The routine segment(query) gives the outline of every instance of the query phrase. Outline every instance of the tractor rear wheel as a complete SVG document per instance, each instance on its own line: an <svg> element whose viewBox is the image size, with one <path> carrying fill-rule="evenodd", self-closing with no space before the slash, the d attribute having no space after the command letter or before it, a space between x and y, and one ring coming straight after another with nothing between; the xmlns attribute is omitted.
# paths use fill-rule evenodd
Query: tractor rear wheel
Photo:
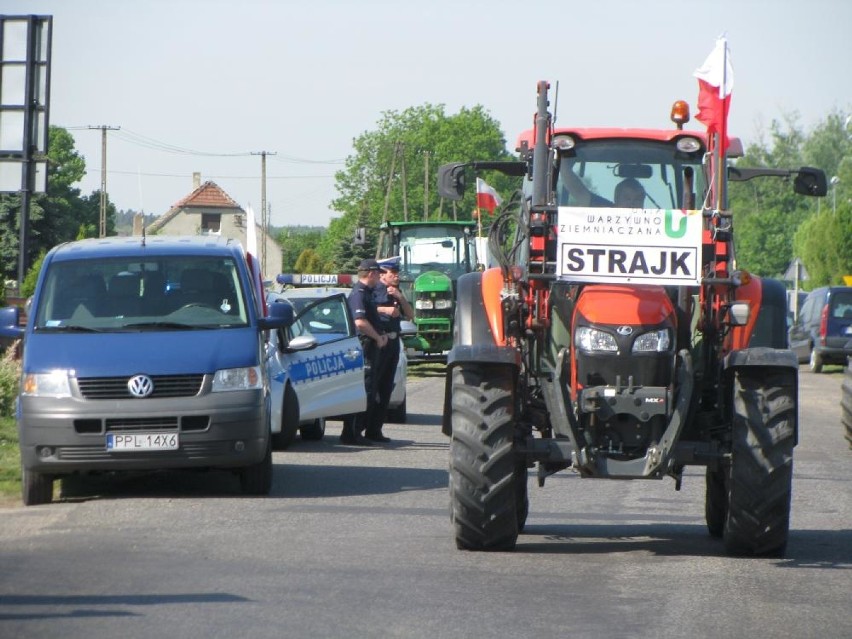
<svg viewBox="0 0 852 639"><path fill-rule="evenodd" d="M469 550L510 550L515 547L520 527L526 520L526 495L518 494L526 489L526 466L521 481L520 466L513 447L514 425L513 375L510 368L469 365L454 369L452 373L452 438L450 446L450 498L457 548Z"/></svg>
<svg viewBox="0 0 852 639"><path fill-rule="evenodd" d="M793 452L795 441L797 410L797 371L781 369L767 369L751 370L744 369L736 372L734 381L731 465L728 486L728 510L723 532L723 537L727 553L735 555L766 555L783 556L788 538L792 484Z"/></svg>
<svg viewBox="0 0 852 639"><path fill-rule="evenodd" d="M516 459L515 489L516 516L518 532L523 532L529 512L528 481L528 475L526 463L523 459Z"/></svg>
<svg viewBox="0 0 852 639"><path fill-rule="evenodd" d="M710 536L722 538L728 509L727 498L727 490L725 482L726 470L712 470L707 469L706 476L705 517Z"/></svg>

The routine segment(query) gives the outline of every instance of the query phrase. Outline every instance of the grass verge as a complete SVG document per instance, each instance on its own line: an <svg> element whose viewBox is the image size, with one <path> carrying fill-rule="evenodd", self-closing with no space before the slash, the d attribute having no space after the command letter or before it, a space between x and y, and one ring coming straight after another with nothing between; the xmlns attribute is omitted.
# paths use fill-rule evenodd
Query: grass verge
<svg viewBox="0 0 852 639"><path fill-rule="evenodd" d="M20 475L20 454L18 444L18 437L15 419L11 417L0 416L0 506L20 505L21 486Z"/></svg>

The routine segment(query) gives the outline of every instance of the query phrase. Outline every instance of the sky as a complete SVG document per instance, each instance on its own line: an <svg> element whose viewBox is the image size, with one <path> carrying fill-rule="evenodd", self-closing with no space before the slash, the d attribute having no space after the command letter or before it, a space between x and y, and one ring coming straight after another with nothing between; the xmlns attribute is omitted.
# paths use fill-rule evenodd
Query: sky
<svg viewBox="0 0 852 639"><path fill-rule="evenodd" d="M735 78L728 129L746 143L769 141L770 124L792 116L806 132L831 113L852 114L852 3L848 0L560 0L420 0L236 0L0 0L0 13L53 15L50 123L70 130L88 173L78 186L85 196L101 186L101 126L121 127L107 132L107 191L115 207L160 215L193 190L193 172L215 182L240 205L261 211L261 152L266 152L266 193L271 225L325 226L336 215L330 204L337 195L334 176L353 152L353 139L376 128L384 113L428 104L444 106L447 115L481 104L499 124L511 148L519 132L531 127L536 106L536 83L543 79L558 87L557 124L565 126L668 127L671 102L685 98L694 110L699 87L693 75L723 34L728 41Z"/></svg>

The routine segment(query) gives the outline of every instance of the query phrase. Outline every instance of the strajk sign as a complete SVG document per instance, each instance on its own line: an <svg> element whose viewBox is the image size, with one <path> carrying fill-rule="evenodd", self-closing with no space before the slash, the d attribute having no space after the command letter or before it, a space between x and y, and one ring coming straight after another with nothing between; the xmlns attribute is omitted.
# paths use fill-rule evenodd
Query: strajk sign
<svg viewBox="0 0 852 639"><path fill-rule="evenodd" d="M702 212L695 210L661 209L608 209L576 207L559 207L558 219L559 256L558 273L560 279L590 282L671 285L699 284L702 240Z"/></svg>

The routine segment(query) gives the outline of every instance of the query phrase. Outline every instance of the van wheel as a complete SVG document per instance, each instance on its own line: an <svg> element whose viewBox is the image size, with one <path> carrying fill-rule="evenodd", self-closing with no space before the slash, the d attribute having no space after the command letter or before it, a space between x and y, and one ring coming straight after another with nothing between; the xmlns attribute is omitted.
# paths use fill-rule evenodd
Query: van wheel
<svg viewBox="0 0 852 639"><path fill-rule="evenodd" d="M272 486L272 451L271 442L268 442L265 455L261 461L257 463L243 468L239 470L239 476L242 492L247 495L258 496L264 496L269 494Z"/></svg>
<svg viewBox="0 0 852 639"><path fill-rule="evenodd" d="M35 472L22 466L22 500L24 505L29 506L45 504L52 502L53 492L53 483L54 479L52 475Z"/></svg>
<svg viewBox="0 0 852 639"><path fill-rule="evenodd" d="M325 432L326 423L325 422L325 418L319 418L307 424L302 425L300 428L301 439L308 441L318 441L323 439Z"/></svg>
<svg viewBox="0 0 852 639"><path fill-rule="evenodd" d="M821 357L813 347L811 350L809 362L809 369L814 373L818 374L822 372L823 366L823 362Z"/></svg>

